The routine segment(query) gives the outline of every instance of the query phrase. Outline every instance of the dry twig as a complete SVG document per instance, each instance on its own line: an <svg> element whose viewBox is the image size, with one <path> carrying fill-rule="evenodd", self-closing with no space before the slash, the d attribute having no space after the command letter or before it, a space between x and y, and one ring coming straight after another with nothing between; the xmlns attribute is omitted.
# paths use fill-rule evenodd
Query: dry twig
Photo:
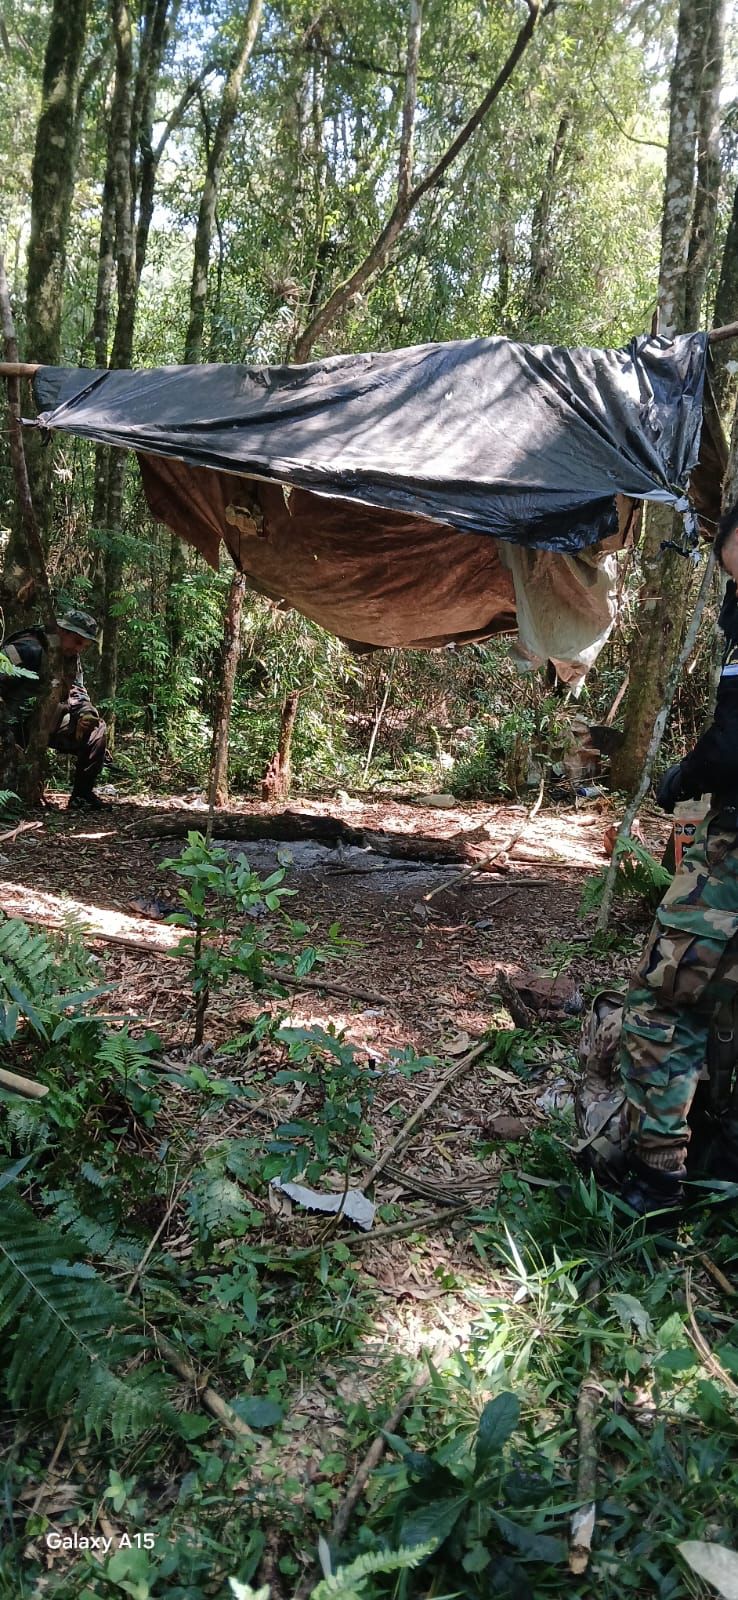
<svg viewBox="0 0 738 1600"><path fill-rule="evenodd" d="M581 1382L576 1409L578 1448L576 1495L579 1504L571 1519L570 1528L569 1570L578 1576L585 1572L589 1564L596 1517L596 1486L598 1462L598 1448L596 1431L597 1417L602 1387L591 1369ZM600 1280L596 1275L590 1285L592 1302L596 1302L600 1292Z"/></svg>
<svg viewBox="0 0 738 1600"><path fill-rule="evenodd" d="M685 1271L685 1299L689 1323L688 1334L704 1365L711 1375L724 1386L732 1397L738 1397L738 1386L720 1362L700 1329L697 1321L692 1290L692 1269L688 1266Z"/></svg>
<svg viewBox="0 0 738 1600"><path fill-rule="evenodd" d="M336 1544L340 1544L345 1536L352 1514L369 1478L380 1462L387 1448L386 1434L395 1432L402 1418L429 1380L430 1374L428 1370L423 1370L401 1397L397 1405L385 1422L383 1429L375 1438L360 1464L345 1496L338 1509L332 1526L331 1537Z"/></svg>
<svg viewBox="0 0 738 1600"><path fill-rule="evenodd" d="M465 868L455 876L424 895L424 902L428 902L438 893L489 869L501 856L510 852L523 836L531 822L539 812L543 801L545 778L544 773L536 800L525 816L518 831L493 853L476 864Z"/></svg>
<svg viewBox="0 0 738 1600"><path fill-rule="evenodd" d="M403 1125L389 1145L380 1155L367 1176L366 1183L367 1188L373 1183L439 1098L482 1056L492 1047L492 1041L486 1037L465 1054L444 1076L435 1086L417 1109Z"/></svg>

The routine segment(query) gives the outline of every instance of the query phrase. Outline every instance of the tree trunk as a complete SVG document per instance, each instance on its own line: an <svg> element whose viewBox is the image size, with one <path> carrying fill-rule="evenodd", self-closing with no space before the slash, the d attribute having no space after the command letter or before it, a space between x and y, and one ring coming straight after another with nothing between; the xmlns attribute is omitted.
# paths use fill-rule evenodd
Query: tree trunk
<svg viewBox="0 0 738 1600"><path fill-rule="evenodd" d="M554 259L552 243L554 236L551 226L551 214L556 192L556 179L566 150L571 128L571 115L565 111L560 119L538 200L534 209L531 227L530 271L527 297L529 320L535 322L545 310L548 283Z"/></svg>
<svg viewBox="0 0 738 1600"><path fill-rule="evenodd" d="M62 308L66 270L66 246L75 176L77 145L77 105L80 69L85 43L88 0L54 0L44 60L41 110L37 125L32 169L31 222L27 272L25 345L28 360L58 366L61 353ZM35 509L44 550L48 553L53 525L54 461L59 441L43 443L35 432L29 438L26 453ZM22 535L18 529L8 554L8 566L23 561Z"/></svg>
<svg viewBox="0 0 738 1600"><path fill-rule="evenodd" d="M658 293L661 334L670 337L684 330L685 320L687 270L695 200L695 165L699 84L699 40L697 26L704 10L705 0L680 0L676 53L670 81L670 117L666 164Z"/></svg>
<svg viewBox="0 0 738 1600"><path fill-rule="evenodd" d="M708 270L714 244L721 178L720 135L721 131L720 98L723 70L726 0L703 0L697 25L705 30L705 44L702 63L698 109L696 189L686 275L685 312L684 322L686 330L698 328L703 320L702 309Z"/></svg>
<svg viewBox="0 0 738 1600"><path fill-rule="evenodd" d="M3 773L4 785L12 779L13 787L22 798L34 804L42 798L45 777L48 740L63 690L61 662L58 650L51 641L55 635L54 611L40 530L36 519L25 454L21 423L20 382L19 378L7 377L7 412L9 451L24 540L37 598L41 603L45 624L50 636L50 647L45 658L38 697L31 722L31 733L25 752L16 752L6 724L0 739L6 757L12 757L12 772ZM5 359L10 362L18 362L18 350L3 256L0 253L0 317Z"/></svg>
<svg viewBox="0 0 738 1600"><path fill-rule="evenodd" d="M137 285L135 251L131 137L133 113L133 29L126 0L111 0L111 17L115 48L116 72L109 130L106 188L103 203L100 269L103 274L109 269L103 261L104 233L114 218L114 253L117 312L110 363L114 368L131 366ZM100 670L100 697L105 706L112 743L115 723L114 702L117 686L118 619L116 607L122 575L120 536L126 457L121 451L108 451L106 461L99 452L94 511L105 531L103 559L103 627ZM104 309L107 290L103 285L101 313Z"/></svg>
<svg viewBox="0 0 738 1600"><path fill-rule="evenodd" d="M282 707L279 738L277 751L269 763L262 785L262 800L273 802L289 798L291 783L291 745L301 692L301 690L292 690L287 695Z"/></svg>
<svg viewBox="0 0 738 1600"><path fill-rule="evenodd" d="M236 115L244 76L255 44L263 9L263 0L250 0L243 22L239 49L232 59L223 89L218 118L212 138L206 121L206 168L196 230L188 325L185 340L184 363L201 362L212 240L216 220L219 185ZM211 794L220 786L227 797L227 761L230 713L240 646L240 628L236 626L230 650L227 644L224 660L224 677L219 688L211 760ZM181 644L181 628L176 588L182 582L185 571L185 549L181 538L172 534L170 546L169 580L166 606L170 656L170 675L176 675ZM225 626L227 640L231 606L237 602L239 621L243 598L243 588L237 593L233 580ZM226 672L232 672L230 687L226 681Z"/></svg>
<svg viewBox="0 0 738 1600"><path fill-rule="evenodd" d="M224 636L221 675L215 702L209 792L213 806L222 807L228 804L228 760L230 720L233 702L235 682L241 647L240 623L246 586L245 574L235 571L231 583L224 623Z"/></svg>
<svg viewBox="0 0 738 1600"><path fill-rule="evenodd" d="M722 326L735 320L738 316L738 184L734 193L732 211L725 242L715 303L713 322L715 326ZM734 403L738 387L735 374L729 369L729 364L735 362L735 345L727 340L712 347L715 394L723 417L727 416Z"/></svg>
<svg viewBox="0 0 738 1600"><path fill-rule="evenodd" d="M37 126L32 172L31 229L28 257L26 327L28 359L51 365L59 364L60 354L62 307L66 264L66 243L74 184L77 135L77 97L80 68L84 48L88 5L87 0L54 0L45 54L42 90L42 107Z"/></svg>
<svg viewBox="0 0 738 1600"><path fill-rule="evenodd" d="M636 630L630 645L630 681L625 700L623 743L610 759L613 788L632 794L637 789L657 713L662 704L671 664L681 644L690 586L691 567L684 557L672 551L661 552L661 543L672 538L673 514L671 507L652 503L647 509L645 530L641 545L642 582L639 592Z"/></svg>
<svg viewBox="0 0 738 1600"><path fill-rule="evenodd" d="M131 17L125 0L111 0L111 15L116 57L116 74L110 122L102 221L95 323L96 360L106 365L112 279L111 246L114 258L117 310L110 360L112 368L129 368L132 362L138 289L144 263L153 206L152 137L157 82L169 32L170 0L146 0L137 66L134 74L134 42ZM107 706L111 743L114 738L114 703L117 690L119 621L118 608L124 565L121 537L127 453L115 450L97 452L93 520L106 531L103 561L103 633L100 674L100 696ZM136 211L143 172L147 182L146 212L136 225Z"/></svg>
<svg viewBox="0 0 738 1600"><path fill-rule="evenodd" d="M699 133L706 151L720 87L720 63L711 59L720 35L718 14L723 0L681 0L676 54L671 77L670 122L666 164L659 287L660 332L670 337L686 330L687 308L695 303L688 290L691 264L697 275L697 292L702 299L700 255L708 227L714 229L714 215L696 195L695 176ZM630 681L624 708L624 740L611 765L613 786L633 795L637 790L670 673L681 646L685 624L691 568L675 550L662 550L661 544L681 537L681 519L669 508L657 504L650 506L640 550L643 576L638 605L638 624L630 649ZM703 83L706 91L699 120L696 109Z"/></svg>

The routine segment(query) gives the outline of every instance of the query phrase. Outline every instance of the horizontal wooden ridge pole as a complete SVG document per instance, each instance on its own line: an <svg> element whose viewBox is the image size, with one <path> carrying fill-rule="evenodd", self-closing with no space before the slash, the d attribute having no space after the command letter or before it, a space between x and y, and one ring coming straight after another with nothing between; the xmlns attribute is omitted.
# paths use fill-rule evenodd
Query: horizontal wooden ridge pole
<svg viewBox="0 0 738 1600"><path fill-rule="evenodd" d="M41 367L42 363L7 362L0 362L0 376L7 377L32 377Z"/></svg>
<svg viewBox="0 0 738 1600"><path fill-rule="evenodd" d="M15 362L0 362L0 377L32 377L41 367L43 363ZM738 320L728 324L708 330L707 335L708 342L712 344L731 339L738 338Z"/></svg>
<svg viewBox="0 0 738 1600"><path fill-rule="evenodd" d="M708 343L712 344L726 340L738 338L738 320L728 324L710 329L708 333Z"/></svg>

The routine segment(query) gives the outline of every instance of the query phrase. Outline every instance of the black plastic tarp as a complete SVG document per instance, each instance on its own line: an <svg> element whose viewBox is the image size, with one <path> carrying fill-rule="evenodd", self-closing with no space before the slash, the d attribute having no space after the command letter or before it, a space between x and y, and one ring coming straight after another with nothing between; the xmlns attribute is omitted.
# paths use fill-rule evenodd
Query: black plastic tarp
<svg viewBox="0 0 738 1600"><path fill-rule="evenodd" d="M42 426L145 455L173 457L187 464L280 482L341 499L433 519L460 530L571 553L612 533L617 528L614 495L676 502L698 457L707 341L703 333L668 340L643 335L619 351L523 345L497 338L429 345L378 354L333 357L303 366L202 365L135 371L40 368L33 382Z"/></svg>

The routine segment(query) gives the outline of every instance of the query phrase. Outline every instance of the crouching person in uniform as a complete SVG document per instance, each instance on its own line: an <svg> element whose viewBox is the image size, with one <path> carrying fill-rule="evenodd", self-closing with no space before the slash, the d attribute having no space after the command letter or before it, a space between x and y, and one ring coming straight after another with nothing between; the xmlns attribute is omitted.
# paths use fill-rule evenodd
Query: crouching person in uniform
<svg viewBox="0 0 738 1600"><path fill-rule="evenodd" d="M689 1121L699 1081L709 1066L708 1106L709 1148L703 1153L702 1175L738 1181L738 1088L732 1086L732 1012L738 1001L738 593L738 501L723 517L716 538L716 553L730 577L719 619L725 643L714 719L691 752L663 775L656 801L670 814L678 801L711 795L711 807L657 911L655 921L623 1006L618 1070L610 1081L610 1103L622 1108L607 1121L607 1093L596 1106L596 1073L582 1083L585 1116L579 1119L583 1132L598 1126L625 1158L620 1194L640 1216L682 1204L692 1128ZM614 1050L612 996L600 1019L601 1038ZM728 1020L723 1036L728 1059L715 1060L709 1044L722 1035L716 1017Z"/></svg>
<svg viewBox="0 0 738 1600"><path fill-rule="evenodd" d="M97 640L97 624L92 616L82 610L73 610L56 619L63 666L63 691L48 744L56 751L76 757L75 774L68 807L84 811L106 809L105 802L94 791L106 758L106 725L87 695L80 656ZM38 682L20 675L6 678L0 691L16 742L23 747L27 742L31 710L38 693ZM49 647L49 640L42 626L32 626L13 635L2 645L3 652L13 665L40 676Z"/></svg>

